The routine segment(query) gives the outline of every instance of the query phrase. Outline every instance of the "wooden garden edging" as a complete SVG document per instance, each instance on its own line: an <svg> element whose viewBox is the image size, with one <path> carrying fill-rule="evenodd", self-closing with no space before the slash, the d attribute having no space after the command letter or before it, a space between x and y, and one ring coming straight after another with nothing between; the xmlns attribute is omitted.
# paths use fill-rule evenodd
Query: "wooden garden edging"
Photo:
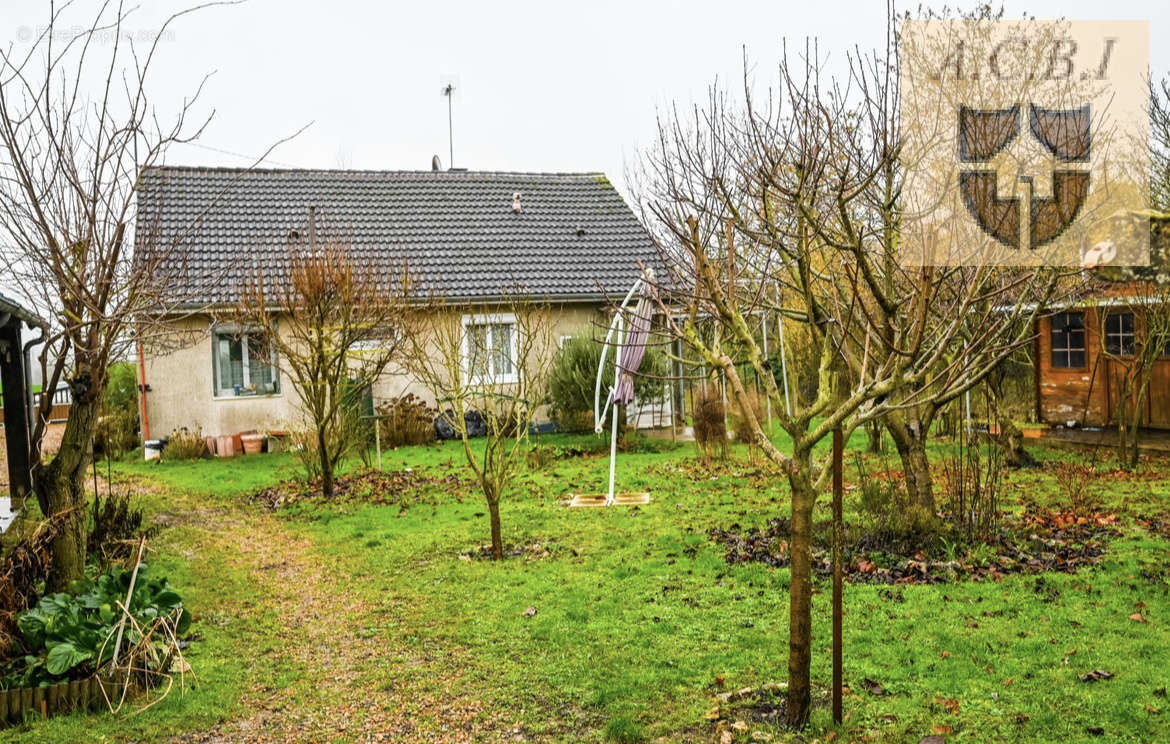
<svg viewBox="0 0 1170 744"><path fill-rule="evenodd" d="M19 724L28 716L44 718L51 716L108 708L107 700L116 701L122 697L122 682L110 680L102 681L95 675L85 680L65 682L44 687L9 689L0 692L0 726Z"/></svg>

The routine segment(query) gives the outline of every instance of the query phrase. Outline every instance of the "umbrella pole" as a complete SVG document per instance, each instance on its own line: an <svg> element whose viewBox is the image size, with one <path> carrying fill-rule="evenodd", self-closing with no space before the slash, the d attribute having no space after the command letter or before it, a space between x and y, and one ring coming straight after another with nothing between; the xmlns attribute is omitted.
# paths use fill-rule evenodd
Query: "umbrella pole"
<svg viewBox="0 0 1170 744"><path fill-rule="evenodd" d="M606 505L610 507L614 502L615 475L616 465L616 448L618 429L618 420L620 407L615 401L611 408L612 423L611 428L611 455L609 473L608 491ZM620 380L621 371L620 367L624 337L624 321L619 313L617 317L616 329L617 335L615 350L614 383L611 389L611 398Z"/></svg>

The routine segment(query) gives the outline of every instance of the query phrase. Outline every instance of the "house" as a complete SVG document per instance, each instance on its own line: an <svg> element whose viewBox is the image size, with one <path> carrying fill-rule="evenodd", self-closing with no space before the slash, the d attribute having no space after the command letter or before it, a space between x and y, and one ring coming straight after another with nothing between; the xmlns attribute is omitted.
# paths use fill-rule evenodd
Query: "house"
<svg viewBox="0 0 1170 744"><path fill-rule="evenodd" d="M1092 302L1083 302L1038 319L1036 341L1036 403L1038 420L1051 425L1089 427L1115 426L1123 410L1119 396L1124 390L1124 365L1146 334L1146 319L1151 306L1147 298L1134 295L1121 285L1112 291L1098 295ZM1148 393L1141 411L1141 426L1170 429L1170 343L1153 363Z"/></svg>
<svg viewBox="0 0 1170 744"><path fill-rule="evenodd" d="M307 228L342 237L363 260L408 265L418 291L475 309L464 322L508 326L508 318L491 313L500 300L518 291L551 304L555 315L554 339L578 333L594 324L612 296L624 294L640 273L640 262L656 263L657 251L647 232L607 178L601 173L520 173L455 170L390 171L197 168L168 166L146 169L141 175L135 240L138 261L156 261L151 270L167 279L169 295L176 298L161 335L143 336L140 350L147 427L156 437L184 427L215 436L251 430L293 429L301 419L296 395L281 377L279 361L248 340L247 332L221 321L239 301L239 280L244 273L286 261L289 241ZM408 392L431 397L403 372L387 373L372 386L376 400ZM513 328L491 328L493 337L508 339Z"/></svg>

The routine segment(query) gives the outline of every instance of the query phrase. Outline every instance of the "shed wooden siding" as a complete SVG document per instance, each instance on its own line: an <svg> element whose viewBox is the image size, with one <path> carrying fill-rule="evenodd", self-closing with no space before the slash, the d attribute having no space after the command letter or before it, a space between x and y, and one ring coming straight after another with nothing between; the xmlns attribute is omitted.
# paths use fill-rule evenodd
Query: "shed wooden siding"
<svg viewBox="0 0 1170 744"><path fill-rule="evenodd" d="M1063 425L1074 420L1078 426L1107 426L1116 424L1118 380L1123 371L1102 352L1100 323L1104 313L1133 312L1135 338L1140 340L1145 332L1142 309L1138 307L1111 307L1106 310L1095 308L1072 308L1069 312L1084 312L1086 351L1086 365L1081 368L1053 368L1051 350L1052 338L1050 317L1041 318L1037 324L1037 410L1040 421L1052 425ZM1155 362L1141 424L1155 428L1170 428L1170 358L1162 357Z"/></svg>

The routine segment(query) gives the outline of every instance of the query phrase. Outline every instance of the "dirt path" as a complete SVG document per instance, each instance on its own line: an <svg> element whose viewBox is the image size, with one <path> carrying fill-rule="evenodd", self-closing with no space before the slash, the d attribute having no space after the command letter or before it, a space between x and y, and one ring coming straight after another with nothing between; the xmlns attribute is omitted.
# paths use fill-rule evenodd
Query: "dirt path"
<svg viewBox="0 0 1170 744"><path fill-rule="evenodd" d="M244 742L471 742L527 740L512 725L484 712L484 706L476 700L459 696L460 667L457 654L427 655L394 643L385 633L363 630L383 627L398 614L394 604L371 608L346 589L355 579L321 556L309 539L294 533L271 514L242 509L234 512L212 509L185 514L184 521L206 532L199 539L203 551L214 550L245 568L256 584L254 595L266 609L286 619L276 643L287 660L305 671L302 678L284 690L261 685L245 694L242 704L253 713L210 730L178 736L171 741L212 744ZM387 674L386 665L395 665L408 674ZM393 684L371 682L371 678L393 679Z"/></svg>

